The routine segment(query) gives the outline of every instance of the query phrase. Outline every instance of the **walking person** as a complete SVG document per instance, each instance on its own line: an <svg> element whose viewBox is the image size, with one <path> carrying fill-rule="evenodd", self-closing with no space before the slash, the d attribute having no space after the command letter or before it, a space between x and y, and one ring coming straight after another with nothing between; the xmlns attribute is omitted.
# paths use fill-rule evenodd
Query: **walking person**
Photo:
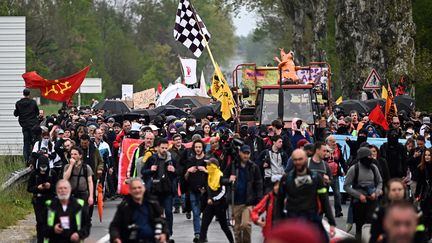
<svg viewBox="0 0 432 243"><path fill-rule="evenodd" d="M372 222L372 216L374 211L377 206L377 201L379 196L382 195L382 179L379 171L377 167L373 162L372 154L369 148L365 147L361 147L357 152L357 158L359 162L354 165L348 170L344 185L344 190L353 197L353 210L354 222L356 225L356 238L360 240L362 233L362 225Z"/></svg>
<svg viewBox="0 0 432 243"><path fill-rule="evenodd" d="M216 216L222 230L230 243L234 243L234 239L231 231L228 225L227 216L228 203L226 198L227 190L226 186L229 182L228 178L224 178L221 169L220 171L219 161L215 158L211 158L208 160L204 160L207 164L206 168L208 173L207 188L207 204L203 211L200 236L199 242L204 243L207 239L207 235L208 227L212 221L214 216Z"/></svg>
<svg viewBox="0 0 432 243"><path fill-rule="evenodd" d="M165 226L165 220L162 216L162 210L156 198L146 193L144 182L139 178L132 178L128 180L129 193L118 206L113 219L109 226L109 231L111 242L118 243L124 242L137 243L139 242L154 243L158 242L163 243L167 241L167 230Z"/></svg>
<svg viewBox="0 0 432 243"><path fill-rule="evenodd" d="M88 218L88 214L86 210L84 210L84 200L75 198L71 196L71 185L68 180L62 179L57 182L56 191L57 198L51 200L47 200L46 203L48 210L46 223L44 227L44 233L45 237L44 242L61 243L74 242L78 242L82 241L89 236L90 230L90 221Z"/></svg>
<svg viewBox="0 0 432 243"><path fill-rule="evenodd" d="M252 210L252 206L257 204L261 200L263 193L263 182L259 167L255 163L250 160L251 148L247 145L243 145L239 151L239 157L237 161L234 161L233 166L229 180L233 185L234 200L233 213L235 223L234 225L235 243L251 243L251 232L252 228L250 215Z"/></svg>
<svg viewBox="0 0 432 243"><path fill-rule="evenodd" d="M45 201L48 200L53 199L55 194L55 185L57 181L57 175L53 170L49 168L49 162L47 157L43 155L39 157L35 170L33 170L28 181L27 192L33 193L32 202L34 210L36 220L36 224L37 242L42 243L44 239L43 232L44 225L46 220L46 212Z"/></svg>
<svg viewBox="0 0 432 243"><path fill-rule="evenodd" d="M24 159L26 163L29 161L31 153L33 137L32 136L32 128L37 125L39 125L38 114L39 116L39 109L37 105L36 101L30 98L30 90L26 88L23 91L23 95L24 97L17 101L15 105L14 116L18 118L19 123L22 128L23 138L23 153Z"/></svg>
<svg viewBox="0 0 432 243"><path fill-rule="evenodd" d="M425 225L427 226L426 231L426 236L427 240L430 240L432 236L432 149L425 149L422 156L420 164L418 166L418 180L417 187L415 192L415 196L416 200L420 203L420 206L423 212Z"/></svg>
<svg viewBox="0 0 432 243"><path fill-rule="evenodd" d="M327 192L327 188L321 175L320 174L309 169L307 165L308 158L304 150L296 149L292 154L294 169L288 172L288 174L281 179L276 203L277 207L274 212L274 220L278 221L285 218L303 219L316 225L326 238L326 242L329 242L327 234L322 223L322 218L321 214L325 214L330 225L330 237L334 237L336 223L330 205Z"/></svg>
<svg viewBox="0 0 432 243"><path fill-rule="evenodd" d="M193 219L194 237L193 241L198 242L200 237L201 229L200 219L202 204L202 200L206 191L207 179L207 172L205 160L205 156L204 149L205 145L202 140L195 140L192 145L193 155L187 163L186 168L186 172L184 176L188 186L188 190L190 195L191 206L193 215Z"/></svg>
<svg viewBox="0 0 432 243"><path fill-rule="evenodd" d="M175 161L172 160L171 153L168 152L168 145L169 143L167 139L162 138L158 140L157 149L157 153L150 157L142 169L141 174L145 182L147 190L156 196L160 204L163 208L167 223L169 233L170 237L173 233L173 198L177 190Z"/></svg>

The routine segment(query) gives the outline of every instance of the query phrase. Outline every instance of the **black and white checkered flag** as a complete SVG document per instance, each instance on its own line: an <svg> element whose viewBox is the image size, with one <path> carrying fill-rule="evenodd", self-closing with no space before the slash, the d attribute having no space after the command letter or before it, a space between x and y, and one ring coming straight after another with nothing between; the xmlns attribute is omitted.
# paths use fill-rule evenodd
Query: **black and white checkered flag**
<svg viewBox="0 0 432 243"><path fill-rule="evenodd" d="M208 43L211 36L203 22L200 17L195 11L188 0L180 0L177 11L176 15L174 31L173 31L175 39L180 42L193 52L196 57L199 57L202 53L205 47L206 43L202 35L203 33Z"/></svg>

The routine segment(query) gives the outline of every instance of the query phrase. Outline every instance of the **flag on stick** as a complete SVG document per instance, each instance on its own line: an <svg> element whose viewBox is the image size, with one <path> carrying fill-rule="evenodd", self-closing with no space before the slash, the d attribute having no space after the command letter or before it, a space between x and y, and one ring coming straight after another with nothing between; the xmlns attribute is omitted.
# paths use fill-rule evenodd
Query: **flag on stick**
<svg viewBox="0 0 432 243"><path fill-rule="evenodd" d="M383 127L384 129L385 130L389 130L388 122L387 121L378 103L376 106L371 112L368 117L370 121Z"/></svg>
<svg viewBox="0 0 432 243"><path fill-rule="evenodd" d="M211 36L202 20L198 14L197 14L188 0L180 0L177 10L174 29L173 34L175 39L180 42L185 46L198 58L202 53L208 41L210 40ZM205 39L202 37L205 36Z"/></svg>
<svg viewBox="0 0 432 243"><path fill-rule="evenodd" d="M40 89L41 96L47 99L62 102L69 100L75 93L81 85L89 70L92 65L88 65L87 67L76 73L67 77L53 80L48 80L42 77L36 73L36 71L27 72L22 75L25 82L25 85L27 88Z"/></svg>
<svg viewBox="0 0 432 243"><path fill-rule="evenodd" d="M391 89L390 84L388 84L387 93L386 103L385 110L385 116L388 124L390 124L393 118L393 117L397 116L397 108L394 102L394 97Z"/></svg>
<svg viewBox="0 0 432 243"><path fill-rule="evenodd" d="M336 105L340 105L343 101L343 97L341 96L335 101Z"/></svg>
<svg viewBox="0 0 432 243"><path fill-rule="evenodd" d="M386 86L382 86L382 94L381 95L382 99L387 99L387 96L388 92L386 88L384 87Z"/></svg>
<svg viewBox="0 0 432 243"><path fill-rule="evenodd" d="M223 75L218 65L219 64L216 64L211 87L211 95L219 101L221 102L221 109L222 117L224 120L228 120L232 115L232 110L234 107L234 101L233 96L228 84L223 76Z"/></svg>

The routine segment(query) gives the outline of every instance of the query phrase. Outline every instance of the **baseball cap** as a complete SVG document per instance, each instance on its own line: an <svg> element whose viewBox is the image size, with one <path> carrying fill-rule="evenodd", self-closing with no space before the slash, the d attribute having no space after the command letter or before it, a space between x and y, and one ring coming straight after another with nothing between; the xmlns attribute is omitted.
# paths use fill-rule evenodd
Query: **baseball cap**
<svg viewBox="0 0 432 243"><path fill-rule="evenodd" d="M423 124L430 124L431 123L430 118L431 117L423 117Z"/></svg>
<svg viewBox="0 0 432 243"><path fill-rule="evenodd" d="M63 129L59 129L57 133L60 134L64 134L64 130Z"/></svg>
<svg viewBox="0 0 432 243"><path fill-rule="evenodd" d="M156 126L154 125L149 125L149 127L153 130L151 131L156 131L160 129Z"/></svg>
<svg viewBox="0 0 432 243"><path fill-rule="evenodd" d="M249 145L242 145L240 149L241 152L249 152L250 154L251 150L251 149Z"/></svg>

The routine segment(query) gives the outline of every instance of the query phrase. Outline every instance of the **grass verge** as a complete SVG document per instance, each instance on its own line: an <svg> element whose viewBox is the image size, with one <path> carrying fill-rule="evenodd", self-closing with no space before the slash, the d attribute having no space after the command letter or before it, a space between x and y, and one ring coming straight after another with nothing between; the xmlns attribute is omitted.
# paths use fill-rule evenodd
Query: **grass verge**
<svg viewBox="0 0 432 243"><path fill-rule="evenodd" d="M31 200L32 195L26 191L27 185L26 181L16 184L0 193L0 229L3 229L15 224L18 220L23 219L27 215L33 211ZM24 161L22 160L22 156L0 156L0 182L1 184L7 180L12 172L16 170L24 167Z"/></svg>
<svg viewBox="0 0 432 243"><path fill-rule="evenodd" d="M52 104L40 105L39 108L40 110L44 110L45 116L49 116L53 114L58 114L58 110L62 107L62 104L60 103L50 103Z"/></svg>

